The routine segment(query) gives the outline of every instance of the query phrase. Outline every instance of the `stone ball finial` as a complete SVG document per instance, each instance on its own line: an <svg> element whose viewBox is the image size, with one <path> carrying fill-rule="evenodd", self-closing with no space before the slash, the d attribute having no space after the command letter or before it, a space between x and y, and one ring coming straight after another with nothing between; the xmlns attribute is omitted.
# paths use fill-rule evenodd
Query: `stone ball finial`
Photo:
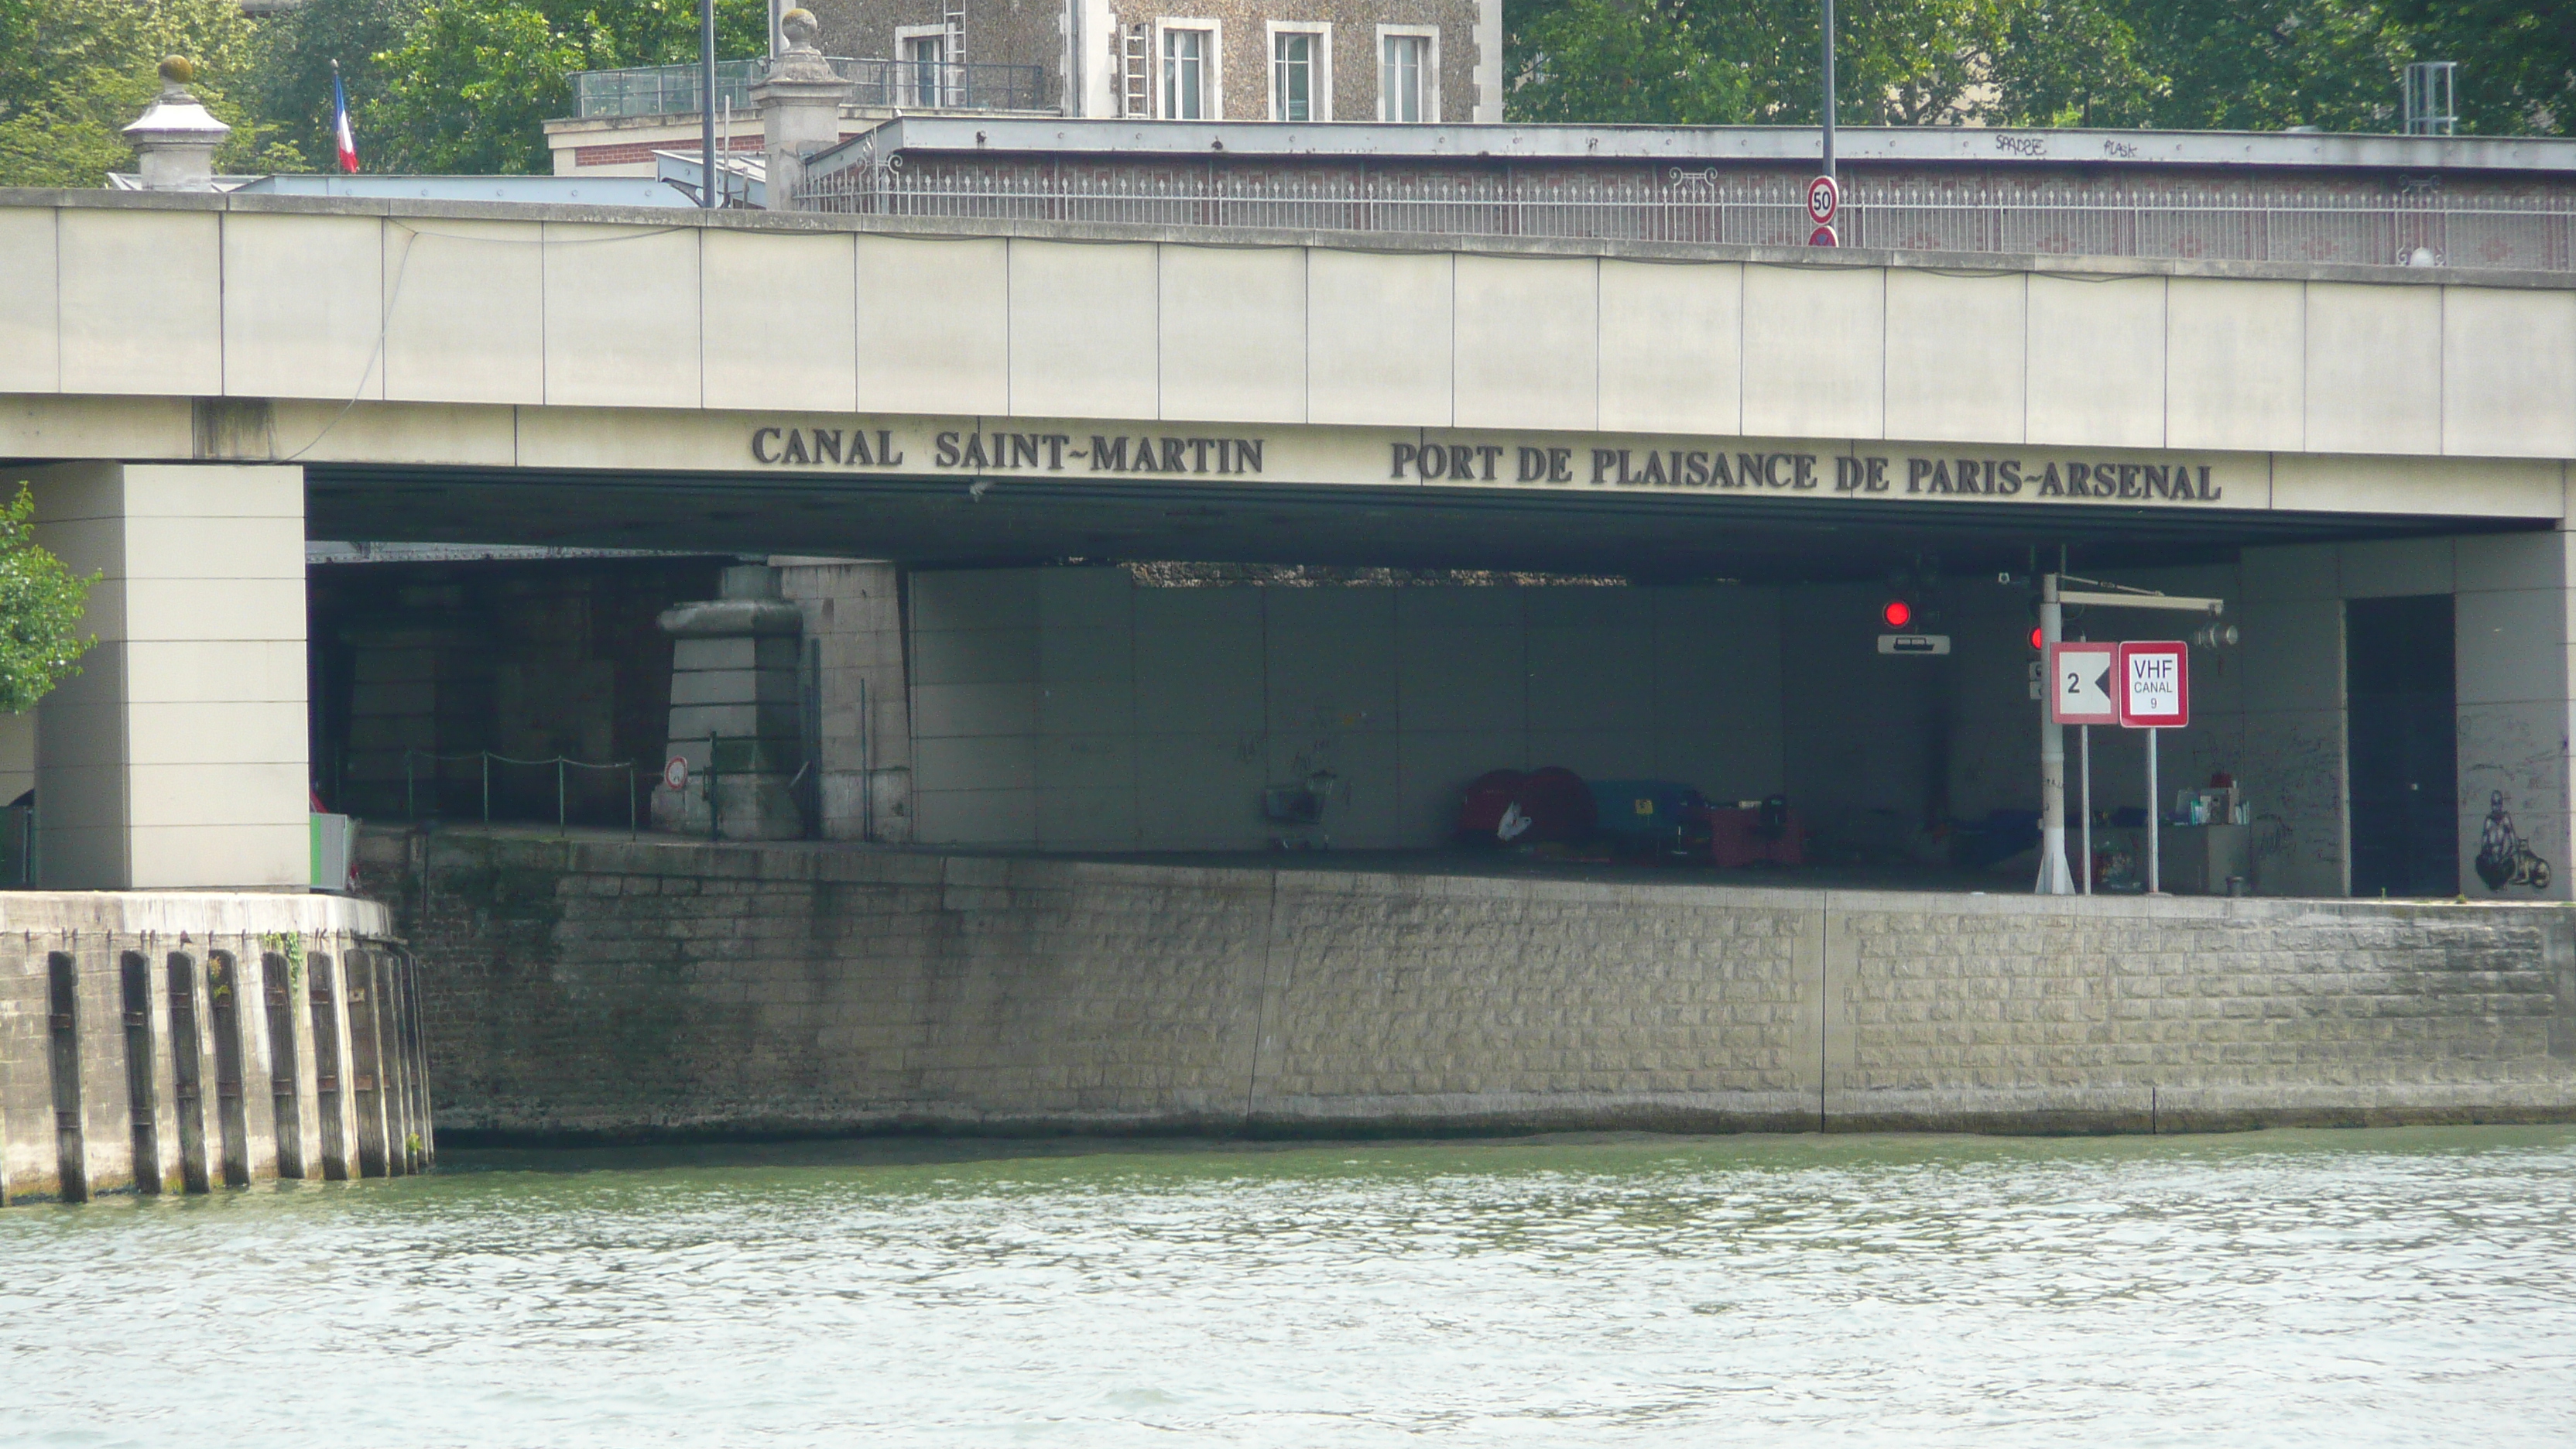
<svg viewBox="0 0 2576 1449"><path fill-rule="evenodd" d="M811 11L800 7L788 9L780 18L780 31L792 46L802 47L810 45L819 30L819 22Z"/></svg>
<svg viewBox="0 0 2576 1449"><path fill-rule="evenodd" d="M164 81L174 86L184 86L193 80L194 64L186 57L174 54L164 57L159 64L158 73Z"/></svg>

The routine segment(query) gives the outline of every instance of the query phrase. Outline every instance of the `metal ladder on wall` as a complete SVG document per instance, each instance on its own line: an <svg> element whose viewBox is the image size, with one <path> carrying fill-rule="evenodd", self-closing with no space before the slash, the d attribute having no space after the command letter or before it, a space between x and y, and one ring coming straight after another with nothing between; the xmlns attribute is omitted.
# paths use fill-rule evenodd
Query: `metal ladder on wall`
<svg viewBox="0 0 2576 1449"><path fill-rule="evenodd" d="M965 94L966 71L965 36L965 0L944 0L941 90L938 104L945 106L962 106L970 103Z"/></svg>
<svg viewBox="0 0 2576 1449"><path fill-rule="evenodd" d="M1122 116L1129 118L1150 118L1152 111L1152 31L1150 22L1130 24L1126 29L1122 54Z"/></svg>

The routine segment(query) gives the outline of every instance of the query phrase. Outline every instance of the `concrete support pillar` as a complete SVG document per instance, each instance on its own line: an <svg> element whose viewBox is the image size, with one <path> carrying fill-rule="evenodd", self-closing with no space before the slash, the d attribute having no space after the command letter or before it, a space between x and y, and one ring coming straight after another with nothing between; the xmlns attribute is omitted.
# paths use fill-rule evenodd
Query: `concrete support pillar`
<svg viewBox="0 0 2576 1449"><path fill-rule="evenodd" d="M2459 856L2462 891L2473 899L2571 899L2570 867L2576 860L2576 799L2571 799L2569 743L2576 726L2571 643L2576 637L2576 534L2562 531L2467 536L2453 542L2458 745ZM2499 807L2523 845L2549 868L2545 886L2518 879L2490 888L2478 873L2478 858Z"/></svg>
<svg viewBox="0 0 2576 1449"><path fill-rule="evenodd" d="M778 570L753 564L724 570L720 599L674 606L657 621L675 640L668 754L686 760L691 777L685 790L656 789L652 817L657 829L735 839L795 839L806 833L797 795L805 759L806 720L800 683L800 611L781 597Z"/></svg>
<svg viewBox="0 0 2576 1449"><path fill-rule="evenodd" d="M819 26L810 12L798 7L780 17L779 28L788 45L772 62L766 79L751 91L764 131L767 209L789 210L798 208L796 195L803 182L805 157L838 144L840 108L849 88L812 43Z"/></svg>
<svg viewBox="0 0 2576 1449"><path fill-rule="evenodd" d="M99 572L81 628L98 639L81 670L39 704L35 761L40 885L72 889L306 888L310 880L303 476L293 465L150 465L92 462L29 470L37 502L37 538L78 572Z"/></svg>
<svg viewBox="0 0 2576 1449"><path fill-rule="evenodd" d="M802 609L812 688L816 695L814 755L821 832L826 838L904 843L911 839L911 733L897 567L890 563L814 558L774 558L784 596Z"/></svg>

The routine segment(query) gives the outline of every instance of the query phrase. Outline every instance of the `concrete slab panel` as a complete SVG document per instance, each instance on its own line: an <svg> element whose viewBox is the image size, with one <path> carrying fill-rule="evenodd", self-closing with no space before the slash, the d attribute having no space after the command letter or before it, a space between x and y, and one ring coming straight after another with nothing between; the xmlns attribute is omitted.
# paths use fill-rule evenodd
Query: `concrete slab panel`
<svg viewBox="0 0 2576 1449"><path fill-rule="evenodd" d="M305 580L304 541L300 522L256 517L134 517L124 529L125 569L132 576L178 579L227 580L253 578Z"/></svg>
<svg viewBox="0 0 2576 1449"><path fill-rule="evenodd" d="M137 828L131 833L129 889L178 889L202 887L298 887L310 884L310 826L300 821L291 825L177 825Z"/></svg>
<svg viewBox="0 0 2576 1449"><path fill-rule="evenodd" d="M545 402L551 405L690 408L703 407L700 238L698 231L549 222L545 224ZM652 307L635 306L639 295L658 299Z"/></svg>
<svg viewBox="0 0 2576 1449"><path fill-rule="evenodd" d="M1599 366L1600 427L1604 430L1728 436L1742 427L1743 267L1735 263L1649 263L1603 260L1599 264L1600 323Z"/></svg>
<svg viewBox="0 0 2576 1449"><path fill-rule="evenodd" d="M1558 628L1595 628L1632 632L1642 639L1653 627L1653 591L1642 587L1536 587L1525 592L1524 616L1528 627L1534 630Z"/></svg>
<svg viewBox="0 0 2576 1449"><path fill-rule="evenodd" d="M1038 783L1036 739L1031 735L951 737L924 736L916 738L913 771L916 791L981 791L1034 789Z"/></svg>
<svg viewBox="0 0 2576 1449"><path fill-rule="evenodd" d="M1135 639L1135 716L1138 728L1146 731L1199 733L1261 730L1265 716L1263 650L1258 626L1230 628L1213 619L1204 630L1140 627Z"/></svg>
<svg viewBox="0 0 2576 1449"><path fill-rule="evenodd" d="M844 412L858 407L855 237L845 234L730 231L710 228L704 233L704 400L709 407Z"/></svg>
<svg viewBox="0 0 2576 1449"><path fill-rule="evenodd" d="M2570 533L2554 531L2473 535L2452 539L2459 588L2466 590L2543 588L2562 589L2570 583Z"/></svg>
<svg viewBox="0 0 2576 1449"><path fill-rule="evenodd" d="M1531 733L1614 730L1651 730L1653 719L1653 654L1650 634L1602 629L1532 629L1528 633L1528 716Z"/></svg>
<svg viewBox="0 0 2576 1449"><path fill-rule="evenodd" d="M1036 685L1024 683L959 685L915 685L911 691L914 739L918 741L934 737L1018 735L1033 734L1037 727Z"/></svg>
<svg viewBox="0 0 2576 1449"><path fill-rule="evenodd" d="M1524 597L1532 591L1516 587L1421 587L1395 590L1398 621L1403 629L1482 628L1519 628L1524 620Z"/></svg>
<svg viewBox="0 0 2576 1449"><path fill-rule="evenodd" d="M353 406L323 401L282 400L272 409L277 453L307 462L421 463L472 466L509 467L518 461L515 409L496 405L363 402Z"/></svg>
<svg viewBox="0 0 2576 1449"><path fill-rule="evenodd" d="M1344 735L1393 731L1399 725L1399 656L1390 600L1380 599L1386 617L1374 623L1351 623L1343 627L1273 628L1268 633L1266 693L1269 729L1292 735L1327 733Z"/></svg>
<svg viewBox="0 0 2576 1449"><path fill-rule="evenodd" d="M2442 446L2443 290L2430 287L2312 282L2307 284L2305 446L2311 452L2396 453L2436 454Z"/></svg>
<svg viewBox="0 0 2576 1449"><path fill-rule="evenodd" d="M2343 603L2336 599L2250 600L2243 609L2241 659L2245 685L2245 707L2250 711L2339 711L2343 703Z"/></svg>
<svg viewBox="0 0 2576 1449"><path fill-rule="evenodd" d="M1037 792L1035 806L1036 845L1043 850L1131 850L1144 847L1136 823L1136 800L1132 787L1116 789L1043 789Z"/></svg>
<svg viewBox="0 0 2576 1449"><path fill-rule="evenodd" d="M137 641L123 645L128 662L127 697L134 703L182 703L201 700L264 701L291 703L300 711L306 703L307 675L306 645L303 640L223 641Z"/></svg>
<svg viewBox="0 0 2576 1449"><path fill-rule="evenodd" d="M2271 711L2249 714L2244 725L2244 767L2237 772L2255 817L2253 848L2256 892L2265 895L2341 896L2346 890L2342 717L2340 709Z"/></svg>
<svg viewBox="0 0 2576 1449"><path fill-rule="evenodd" d="M2449 287L2443 289L2442 452L2454 456L2576 458L2576 292Z"/></svg>
<svg viewBox="0 0 2576 1449"><path fill-rule="evenodd" d="M865 236L857 238L858 375L861 410L952 415L1001 415L1009 413L1009 244L1001 239L918 240Z"/></svg>
<svg viewBox="0 0 2576 1449"><path fill-rule="evenodd" d="M1746 353L1760 362L1743 372L1743 432L1758 436L1874 439L1887 437L1885 409L1885 274L1877 269L1747 266L1744 279L1743 334Z"/></svg>
<svg viewBox="0 0 2576 1449"><path fill-rule="evenodd" d="M378 343L383 319L383 223L377 218L230 212L223 219L224 390L230 396L350 399L385 395Z"/></svg>
<svg viewBox="0 0 2576 1449"><path fill-rule="evenodd" d="M2272 507L2281 510L2555 519L2565 516L2566 492L2560 464L2548 461L2497 459L2461 460L2279 454L2272 461Z"/></svg>
<svg viewBox="0 0 2576 1449"><path fill-rule="evenodd" d="M2035 444L2157 448L2166 446L2166 329L2165 278L2153 277L2090 281L2034 275L2029 280L2029 329L2027 347L2028 441Z"/></svg>
<svg viewBox="0 0 2576 1449"><path fill-rule="evenodd" d="M1651 778L1654 769L1655 739L1651 729L1616 729L1545 731L1532 730L1528 750L1536 766L1562 766L1589 780Z"/></svg>
<svg viewBox="0 0 2576 1449"><path fill-rule="evenodd" d="M1392 633L1396 623L1396 601L1402 590L1366 587L1262 589L1265 627L1273 637L1285 634L1337 633L1357 636Z"/></svg>
<svg viewBox="0 0 2576 1449"><path fill-rule="evenodd" d="M1886 273L1887 435L1910 439L2015 443L2023 441L2025 422L2026 281L2022 275L1961 276L1897 269Z"/></svg>
<svg viewBox="0 0 2576 1449"><path fill-rule="evenodd" d="M2343 597L2350 599L2451 593L2455 586L2454 549L2450 539L2364 540L2343 544L2339 572Z"/></svg>
<svg viewBox="0 0 2576 1449"><path fill-rule="evenodd" d="M161 703L128 703L124 716L125 757L132 766L169 765L209 767L209 785L233 764L291 762L301 766L306 755L307 725L302 702L199 700Z"/></svg>
<svg viewBox="0 0 2576 1449"><path fill-rule="evenodd" d="M2462 706L2527 702L2555 702L2562 715L2561 728L2552 735L2553 750L2563 735L2568 682L2565 676L2567 600L2562 590L2550 589L2462 593L2456 599L2457 701Z"/></svg>
<svg viewBox="0 0 2576 1449"><path fill-rule="evenodd" d="M1035 760L1038 787L1043 791L1121 791L1131 795L1138 783L1136 736L1122 727L1116 731L1052 734L1035 740Z"/></svg>
<svg viewBox="0 0 2576 1449"><path fill-rule="evenodd" d="M1029 570L925 570L909 574L909 614L911 627L917 631L1036 629L1040 626L1038 572Z"/></svg>
<svg viewBox="0 0 2576 1449"><path fill-rule="evenodd" d="M2472 899L2564 900L2569 898L2570 830L2565 764L2566 708L2562 701L2461 705L2458 716L2458 846L2462 892ZM2551 866L2551 883L2545 891L2510 883L2491 891L2474 869L2489 815L2500 802L2521 840Z"/></svg>
<svg viewBox="0 0 2576 1449"><path fill-rule="evenodd" d="M125 637L135 640L301 640L304 636L306 608L305 589L302 579L249 579L214 588L199 580L130 579L125 586Z"/></svg>
<svg viewBox="0 0 2576 1449"><path fill-rule="evenodd" d="M1308 251L1308 417L1315 423L1444 427L1454 425L1451 257L1437 254L1371 254L1315 249Z"/></svg>
<svg viewBox="0 0 2576 1449"><path fill-rule="evenodd" d="M57 212L51 208L0 208L0 258L6 258L11 284L0 288L0 393L54 393L62 387L57 274Z"/></svg>
<svg viewBox="0 0 2576 1449"><path fill-rule="evenodd" d="M1140 778L1137 800L1137 822L1140 839L1159 849L1252 849L1267 842L1271 829L1259 814L1259 791L1269 782L1264 736L1255 732L1149 733L1137 737L1138 759L1154 761L1151 774Z"/></svg>
<svg viewBox="0 0 2576 1449"><path fill-rule="evenodd" d="M1528 667L1523 633L1517 628L1420 628L1407 626L1399 636L1400 712L1406 733L1444 731L1520 737L1527 720Z"/></svg>
<svg viewBox="0 0 2576 1449"><path fill-rule="evenodd" d="M1455 426L1590 431L1598 426L1599 265L1590 258L1506 258L1462 254L1455 259Z"/></svg>
<svg viewBox="0 0 2576 1449"><path fill-rule="evenodd" d="M1024 846L1036 844L1036 798L1033 790L935 791L916 790L913 797L915 841L926 844Z"/></svg>
<svg viewBox="0 0 2576 1449"><path fill-rule="evenodd" d="M1134 584L1125 569L1112 567L1073 567L1042 569L1037 578L1039 612L1046 631L1103 629L1126 630L1132 628Z"/></svg>
<svg viewBox="0 0 2576 1449"><path fill-rule="evenodd" d="M58 235L59 314L81 322L61 337L61 388L67 392L213 396L222 393L222 242L217 212L75 208L61 212Z"/></svg>
<svg viewBox="0 0 2576 1449"><path fill-rule="evenodd" d="M1160 416L1158 352L1158 248L1150 244L1088 244L1022 240L1009 242L1010 410L1015 416L1082 418L1143 418Z"/></svg>
<svg viewBox="0 0 2576 1449"><path fill-rule="evenodd" d="M304 516L303 470L297 465L185 464L127 464L124 469L124 489L119 516L138 518L213 519L273 519L282 531L301 534Z"/></svg>
<svg viewBox="0 0 2576 1449"><path fill-rule="evenodd" d="M387 308L384 368L387 399L460 403L535 404L545 402L545 234L541 223L439 219L387 225L382 238Z"/></svg>
<svg viewBox="0 0 2576 1449"><path fill-rule="evenodd" d="M1128 687L1134 676L1134 634L1132 628L1049 627L1041 633L1037 678L1048 684L1092 682Z"/></svg>
<svg viewBox="0 0 2576 1449"><path fill-rule="evenodd" d="M25 458L125 457L130 458L187 458L193 451L193 410L190 398L58 397L17 395L0 397L0 454Z"/></svg>
<svg viewBox="0 0 2576 1449"><path fill-rule="evenodd" d="M308 768L300 744L292 758L280 760L234 760L215 762L168 761L134 764L129 774L129 820L139 829L163 826L268 826L307 827L310 801Z"/></svg>
<svg viewBox="0 0 2576 1449"><path fill-rule="evenodd" d="M1133 731L1136 723L1136 700L1132 681L1124 679L1041 682L1038 691L1038 720L1041 733L1048 736L1095 735Z"/></svg>
<svg viewBox="0 0 2576 1449"><path fill-rule="evenodd" d="M1228 248L1164 245L1160 262L1159 355L1160 414L1166 420L1299 423L1306 421L1307 374L1306 256L1295 248Z"/></svg>
<svg viewBox="0 0 2576 1449"><path fill-rule="evenodd" d="M2169 447L2296 451L2303 446L2305 417L2306 291L2300 283L2176 277L2167 282L2167 439Z"/></svg>
<svg viewBox="0 0 2576 1449"><path fill-rule="evenodd" d="M1038 630L1030 629L1012 630L921 630L913 635L912 676L915 683L944 685L1025 682L1038 678Z"/></svg>
<svg viewBox="0 0 2576 1449"><path fill-rule="evenodd" d="M1328 837L1337 849L1386 849L1414 843L1403 827L1399 737L1392 734L1344 734L1323 737L1274 735L1271 740L1268 779L1281 784L1307 779L1319 772L1330 772L1321 822L1312 828L1270 823L1270 832L1290 838Z"/></svg>

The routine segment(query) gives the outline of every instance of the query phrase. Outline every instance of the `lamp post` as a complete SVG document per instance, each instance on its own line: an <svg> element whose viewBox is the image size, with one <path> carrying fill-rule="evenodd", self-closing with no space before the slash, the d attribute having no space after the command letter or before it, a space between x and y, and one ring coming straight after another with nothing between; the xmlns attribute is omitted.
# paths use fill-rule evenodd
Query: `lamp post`
<svg viewBox="0 0 2576 1449"><path fill-rule="evenodd" d="M700 192L701 207L717 207L716 94L716 29L714 0L701 0L702 132L702 178Z"/></svg>

